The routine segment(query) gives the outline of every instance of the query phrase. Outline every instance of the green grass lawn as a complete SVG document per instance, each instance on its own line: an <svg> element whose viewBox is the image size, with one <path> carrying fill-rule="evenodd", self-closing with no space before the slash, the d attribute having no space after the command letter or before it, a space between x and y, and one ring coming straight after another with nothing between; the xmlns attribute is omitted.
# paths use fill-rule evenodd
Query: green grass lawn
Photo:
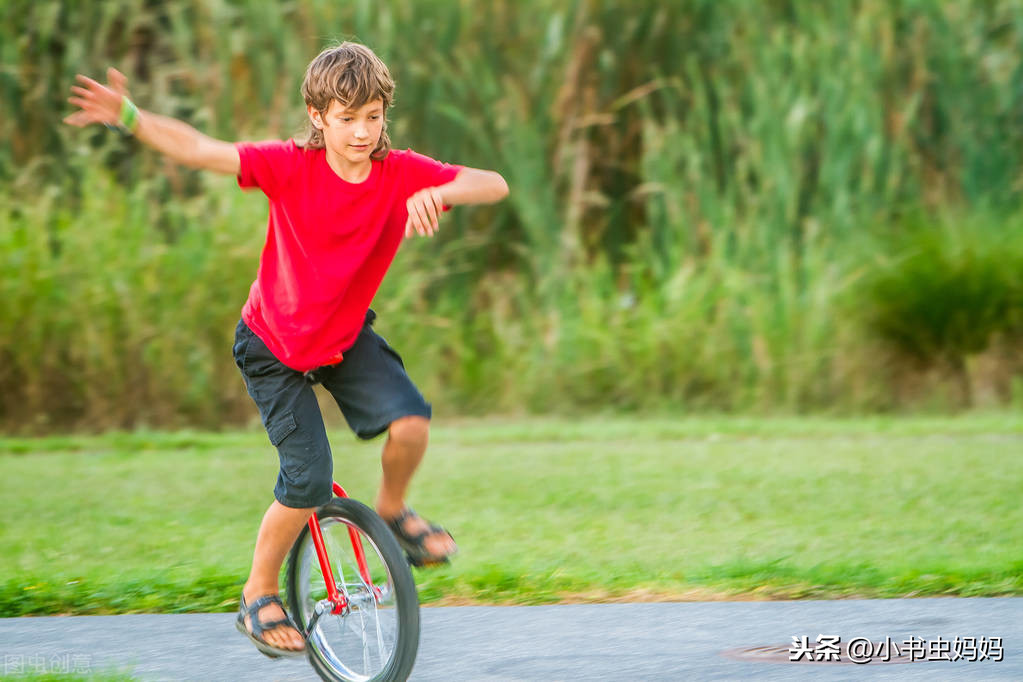
<svg viewBox="0 0 1023 682"><path fill-rule="evenodd" d="M462 551L451 567L416 573L423 601L533 603L564 600L961 595L1023 594L1023 416L993 416L942 418L831 420L817 419L681 419L491 420L438 423L410 500L420 512L450 527ZM117 433L103 436L0 440L0 495L6 511L0 522L0 614L234 610L259 522L271 498L277 457L262 431L223 433ZM334 431L335 476L354 497L371 501L378 478L380 442L360 443L346 431Z"/></svg>

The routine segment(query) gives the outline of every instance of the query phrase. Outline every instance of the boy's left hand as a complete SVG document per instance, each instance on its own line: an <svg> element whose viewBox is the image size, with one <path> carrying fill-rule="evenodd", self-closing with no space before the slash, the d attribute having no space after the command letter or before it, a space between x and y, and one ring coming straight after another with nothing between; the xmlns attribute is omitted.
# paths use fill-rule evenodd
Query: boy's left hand
<svg viewBox="0 0 1023 682"><path fill-rule="evenodd" d="M407 200L406 205L408 212L408 218L405 225L405 238L411 238L416 233L422 236L433 236L439 228L439 218L443 211L444 203L439 187L428 187L415 193Z"/></svg>

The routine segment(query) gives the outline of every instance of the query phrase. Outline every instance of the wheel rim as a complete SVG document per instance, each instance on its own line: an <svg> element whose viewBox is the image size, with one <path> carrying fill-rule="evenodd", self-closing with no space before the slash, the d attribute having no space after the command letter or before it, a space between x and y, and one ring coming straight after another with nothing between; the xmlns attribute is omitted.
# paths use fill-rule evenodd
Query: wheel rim
<svg viewBox="0 0 1023 682"><path fill-rule="evenodd" d="M340 517L321 518L319 523L338 589L349 600L349 609L341 614L324 613L306 642L311 654L338 679L360 681L373 679L386 669L395 653L400 627L393 578L376 544L355 526ZM312 539L307 533L299 552L297 583L297 604L293 605L302 624L309 624L318 601L327 598L326 588ZM349 528L355 529L362 542L373 589L367 586L360 575L349 535Z"/></svg>

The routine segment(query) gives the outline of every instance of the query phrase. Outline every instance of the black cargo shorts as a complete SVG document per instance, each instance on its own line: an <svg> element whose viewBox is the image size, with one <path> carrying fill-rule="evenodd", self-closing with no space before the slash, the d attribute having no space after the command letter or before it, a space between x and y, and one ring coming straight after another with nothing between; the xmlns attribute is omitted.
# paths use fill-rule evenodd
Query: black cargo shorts
<svg viewBox="0 0 1023 682"><path fill-rule="evenodd" d="M332 456L323 421L312 385L320 382L333 396L349 426L359 438L370 439L386 431L394 420L407 416L432 417L431 408L406 373L401 357L371 327L376 314L370 309L354 345L345 352L342 362L303 373L283 365L242 320L238 322L233 349L234 359L243 376L249 393L256 404L271 442L279 450L280 470L274 492L275 498L283 505L295 508L317 507L326 503L332 496Z"/></svg>

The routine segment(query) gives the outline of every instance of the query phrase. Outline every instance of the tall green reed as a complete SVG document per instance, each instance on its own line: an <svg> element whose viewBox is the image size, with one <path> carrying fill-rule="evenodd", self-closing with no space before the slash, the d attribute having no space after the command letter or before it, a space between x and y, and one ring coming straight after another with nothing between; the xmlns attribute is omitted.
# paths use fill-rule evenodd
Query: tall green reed
<svg viewBox="0 0 1023 682"><path fill-rule="evenodd" d="M882 336L843 307L862 293L871 253L852 247L866 228L898 236L909 212L921 211L931 219L983 210L1000 217L1018 212L1020 74L1023 3L746 2L626 3L611 0L353 3L165 2L5 3L0 54L0 165L5 303L0 344L3 421L13 425L28 418L83 425L212 422L248 414L225 345L254 269L265 217L261 197L244 197L227 183L177 168L102 130L81 132L61 125L66 92L76 70L99 76L108 64L125 70L138 103L227 139L291 135L303 120L297 87L309 58L332 39L364 40L386 59L399 83L391 139L442 159L501 170L513 190L504 205L455 211L437 241L407 245L377 301L383 323L437 403L463 412L613 407L790 410L891 406L890 392L871 348Z"/></svg>

